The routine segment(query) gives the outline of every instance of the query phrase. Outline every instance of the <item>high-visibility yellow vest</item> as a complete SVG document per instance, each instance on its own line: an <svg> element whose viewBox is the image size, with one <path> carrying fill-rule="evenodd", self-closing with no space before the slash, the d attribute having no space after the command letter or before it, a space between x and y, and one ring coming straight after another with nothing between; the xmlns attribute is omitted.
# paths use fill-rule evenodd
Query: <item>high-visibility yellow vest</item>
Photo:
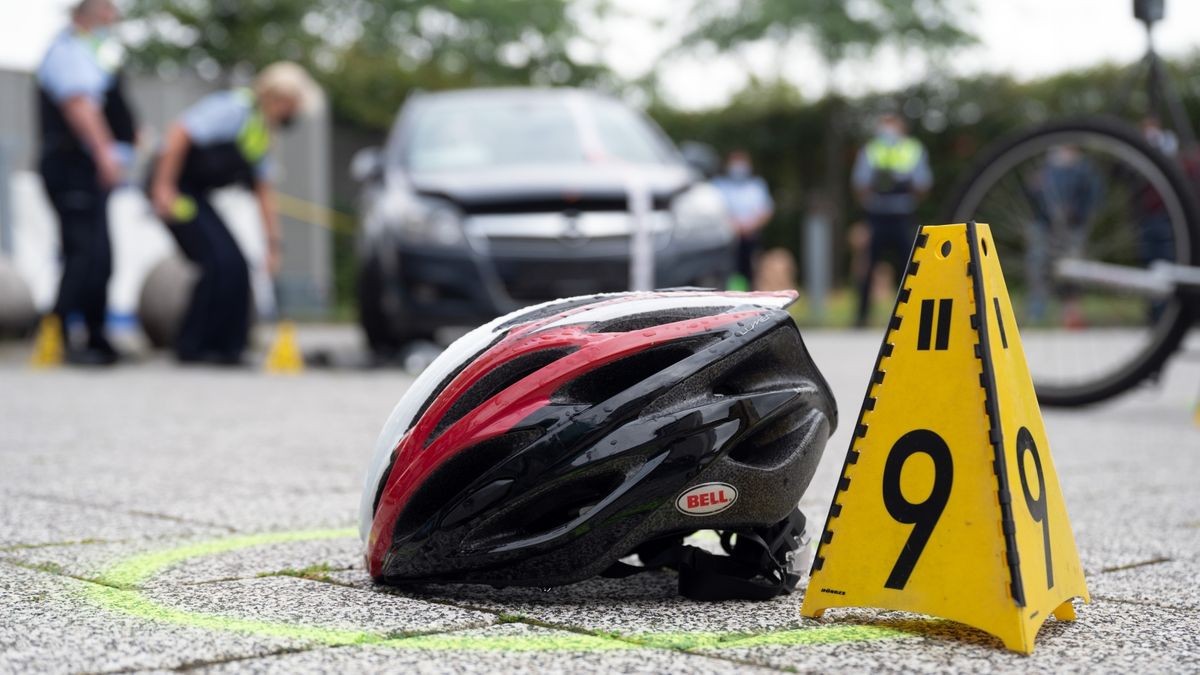
<svg viewBox="0 0 1200 675"><path fill-rule="evenodd" d="M894 143L890 143L878 138L871 140L866 147L866 153L867 159L873 169L883 171L889 171L898 175L910 174L917 169L923 149L919 141L906 137Z"/></svg>
<svg viewBox="0 0 1200 675"><path fill-rule="evenodd" d="M238 134L237 147L248 163L255 164L266 155L270 148L270 132L264 116L258 106L254 93L248 89L239 89L237 93L251 103L251 112Z"/></svg>

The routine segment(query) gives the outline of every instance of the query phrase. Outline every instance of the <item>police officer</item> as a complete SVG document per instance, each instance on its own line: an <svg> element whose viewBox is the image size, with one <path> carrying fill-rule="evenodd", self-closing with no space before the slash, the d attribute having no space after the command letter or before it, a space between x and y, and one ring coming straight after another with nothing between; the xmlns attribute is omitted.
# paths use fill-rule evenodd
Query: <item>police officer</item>
<svg viewBox="0 0 1200 675"><path fill-rule="evenodd" d="M120 69L124 51L108 31L120 17L112 0L83 0L73 7L70 26L55 38L36 73L39 101L41 148L39 168L48 197L59 219L62 255L62 276L54 311L63 321L64 329L80 317L86 329L86 340L73 340L72 330L65 337L67 362L88 365L114 364L118 356L104 334L108 283L112 268L106 206L111 190L124 180L135 136L135 122L123 93Z"/></svg>
<svg viewBox="0 0 1200 675"><path fill-rule="evenodd" d="M1084 328L1084 314L1078 290L1071 285L1054 285L1052 270L1054 260L1063 257L1082 257L1087 237L1104 197L1104 182L1101 174L1080 147L1064 144L1049 148L1045 162L1027 188L1032 216L1025 224L1025 253L1027 290L1026 315L1029 320L1039 322L1046 318L1052 288L1057 291L1063 325L1069 328Z"/></svg>
<svg viewBox="0 0 1200 675"><path fill-rule="evenodd" d="M150 179L150 197L156 213L165 221L184 254L199 267L200 273L174 347L181 362L204 362L230 365L239 364L248 339L251 295L249 273L245 257L208 198L214 189L240 184L256 194L268 246L267 268L273 275L278 269L281 242L278 221L271 196L269 157L273 130L288 127L297 116L310 112L320 105L321 91L305 70L294 63L282 62L270 65L257 76L253 88L216 92L190 107L168 131Z"/></svg>
<svg viewBox="0 0 1200 675"><path fill-rule="evenodd" d="M932 176L926 152L920 142L909 136L903 119L895 113L885 113L878 119L875 136L859 151L852 173L852 183L856 197L864 209L870 236L868 263L860 283L857 326L865 326L870 310L871 282L875 269L881 261L888 261L897 275L903 273L917 228L915 217L916 207L932 186Z"/></svg>
<svg viewBox="0 0 1200 675"><path fill-rule="evenodd" d="M739 149L730 153L727 158L725 175L714 178L713 183L720 193L738 238L737 263L737 273L729 285L732 290L749 290L754 286L756 260L761 243L761 231L774 215L774 204L764 179L754 174L749 152Z"/></svg>

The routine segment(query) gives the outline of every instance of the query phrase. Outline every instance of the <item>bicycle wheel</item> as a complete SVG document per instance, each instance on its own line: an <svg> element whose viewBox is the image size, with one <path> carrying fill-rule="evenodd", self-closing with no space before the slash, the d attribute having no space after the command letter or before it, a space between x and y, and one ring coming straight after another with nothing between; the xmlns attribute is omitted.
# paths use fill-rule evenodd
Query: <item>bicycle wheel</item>
<svg viewBox="0 0 1200 675"><path fill-rule="evenodd" d="M1081 117L1052 123L1016 134L995 144L955 190L947 210L947 223L974 220L990 224L1021 329L1023 342L1039 401L1050 406L1079 406L1103 400L1123 392L1156 372L1178 347L1191 323L1188 305L1181 297L1153 298L1130 291L1066 283L1054 274L1056 262L1066 257L1143 268L1157 259L1193 265L1198 258L1200 212L1186 178L1173 162L1147 144L1127 122L1103 117Z"/></svg>

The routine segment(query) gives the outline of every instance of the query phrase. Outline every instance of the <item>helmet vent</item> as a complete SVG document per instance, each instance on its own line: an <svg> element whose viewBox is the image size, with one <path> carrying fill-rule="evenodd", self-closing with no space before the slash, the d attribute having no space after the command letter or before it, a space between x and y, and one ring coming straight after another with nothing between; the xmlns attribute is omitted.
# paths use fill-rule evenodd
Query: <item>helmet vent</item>
<svg viewBox="0 0 1200 675"><path fill-rule="evenodd" d="M481 378L458 397L436 425L426 442L426 447L430 444L452 425L473 410L530 374L573 352L576 348L557 348L540 350L514 358L496 367Z"/></svg>
<svg viewBox="0 0 1200 675"><path fill-rule="evenodd" d="M763 469L775 469L786 465L798 450L811 447L812 443L806 439L817 430L817 426L826 418L819 410L810 408L805 413L795 412L781 415L777 420L761 426L749 436L739 441L730 451L729 458L741 464Z"/></svg>
<svg viewBox="0 0 1200 675"><path fill-rule="evenodd" d="M448 374L440 381L432 392L424 401L412 419L415 421L420 419L429 407L441 394L444 390L465 368L482 354L488 351L504 338L504 334L498 334L492 339L490 343L473 354L469 357L464 359Z"/></svg>
<svg viewBox="0 0 1200 675"><path fill-rule="evenodd" d="M758 392L772 391L797 386L800 369L800 355L803 348L798 339L799 333L793 329L777 329L750 345L733 359L727 362L725 371L715 379L712 389L716 395L735 396Z"/></svg>
<svg viewBox="0 0 1200 675"><path fill-rule="evenodd" d="M710 307L694 307L690 308L678 308L667 310L661 310L649 313L621 317L597 323L591 327L590 332L597 333L604 333L627 332L646 329L670 323L703 317L717 313L717 309Z"/></svg>
<svg viewBox="0 0 1200 675"><path fill-rule="evenodd" d="M622 393L654 375L689 357L704 347L708 340L689 339L651 348L607 364L580 376L562 387L554 397L557 402L596 405Z"/></svg>
<svg viewBox="0 0 1200 675"><path fill-rule="evenodd" d="M393 536L397 540L413 533L478 479L509 457L536 440L540 435L540 431L528 429L505 434L482 442L455 454L434 472L411 498L397 519Z"/></svg>
<svg viewBox="0 0 1200 675"><path fill-rule="evenodd" d="M505 330L518 325L539 320L586 305L599 303L608 299L602 295L590 295L563 299L549 303L543 306L536 306L518 314L497 327L497 330Z"/></svg>
<svg viewBox="0 0 1200 675"><path fill-rule="evenodd" d="M501 546L509 542L531 538L556 531L580 519L620 488L627 478L623 471L607 470L589 477L568 479L532 495L502 512L471 533L466 539L476 539L482 547Z"/></svg>

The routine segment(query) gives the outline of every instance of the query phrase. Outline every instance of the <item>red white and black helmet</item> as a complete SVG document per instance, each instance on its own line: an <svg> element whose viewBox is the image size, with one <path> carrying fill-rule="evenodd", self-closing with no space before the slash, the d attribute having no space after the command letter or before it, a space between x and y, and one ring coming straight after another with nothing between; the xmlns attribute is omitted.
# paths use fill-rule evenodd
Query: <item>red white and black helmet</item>
<svg viewBox="0 0 1200 675"><path fill-rule="evenodd" d="M790 563L805 524L797 508L836 422L835 402L785 307L795 300L795 293L732 293L683 289L570 298L524 309L480 327L452 344L415 382L392 413L377 442L362 501L361 524L369 573L383 583L460 582L549 587L600 575L623 576L648 568L678 569L682 594L698 599L767 598L792 590L799 578ZM727 557L681 544L683 537L697 530L722 530ZM636 552L644 568L618 562Z"/></svg>

